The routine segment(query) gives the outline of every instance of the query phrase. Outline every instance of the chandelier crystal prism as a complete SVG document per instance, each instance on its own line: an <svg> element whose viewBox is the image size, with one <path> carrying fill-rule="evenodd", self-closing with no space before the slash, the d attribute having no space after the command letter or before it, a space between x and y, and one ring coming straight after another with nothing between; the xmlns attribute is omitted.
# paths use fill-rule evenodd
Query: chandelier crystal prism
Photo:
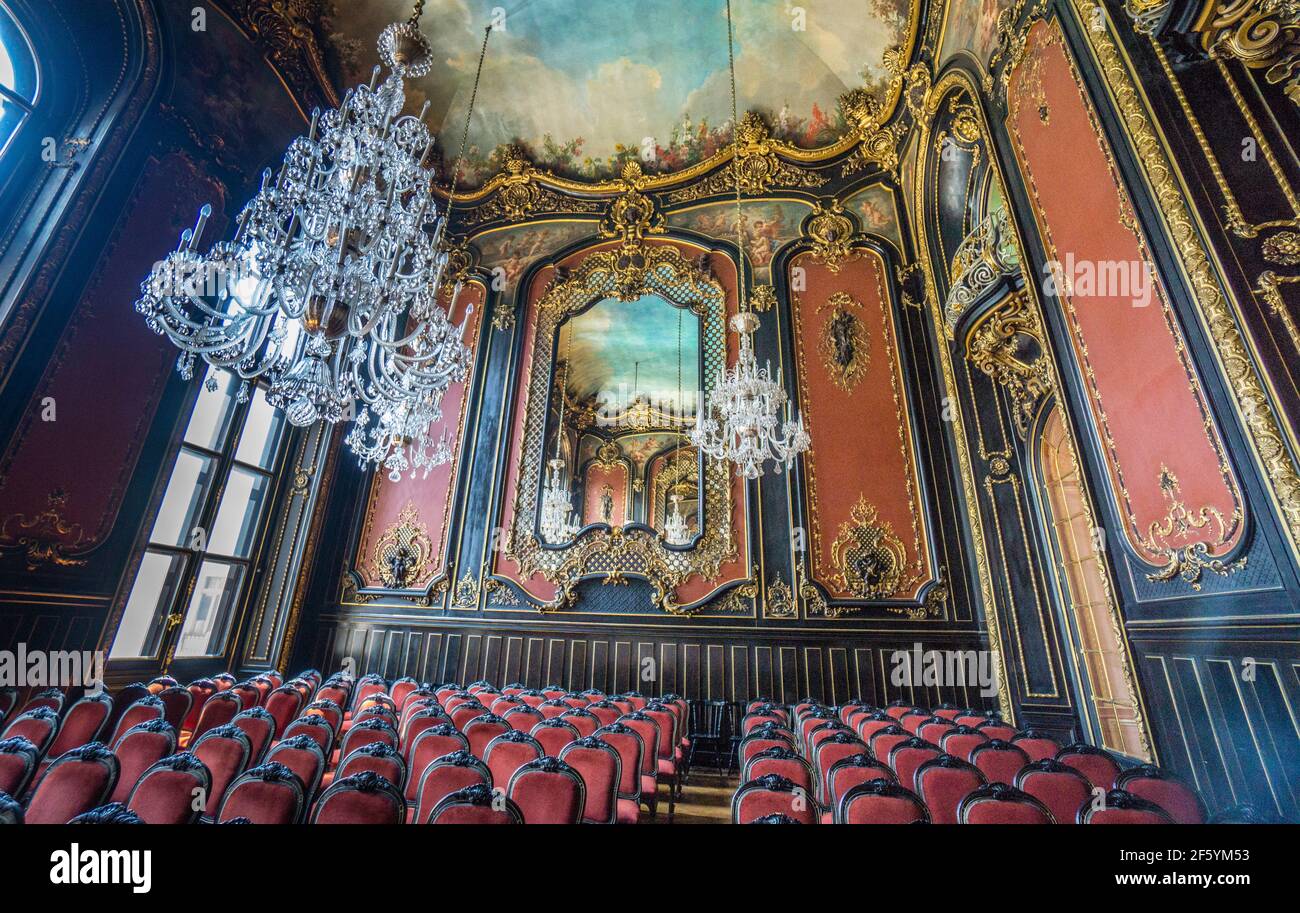
<svg viewBox="0 0 1300 913"><path fill-rule="evenodd" d="M546 482L543 490L539 526L543 540L549 544L558 545L570 541L578 532L581 525L574 514L572 507L572 494L565 478L565 460L557 456L549 461Z"/></svg>
<svg viewBox="0 0 1300 913"><path fill-rule="evenodd" d="M691 439L700 450L712 458L729 461L744 478L755 479L762 476L764 462L773 461L776 474L792 466L796 457L810 446L811 440L798 415L781 422L781 416L789 414L787 395L779 378L772 375L770 363L760 369L754 350L754 334L759 325L759 318L748 306L741 204L741 161L737 111L731 4L727 1L729 63L731 80L732 130L735 149L732 165L736 180L735 191L738 270L738 312L730 319L730 327L738 336L738 356L734 366L719 371L715 385L708 395L704 413L691 432Z"/></svg>
<svg viewBox="0 0 1300 913"><path fill-rule="evenodd" d="M675 546L682 546L689 545L691 541L691 535L689 523L681 511L681 494L673 493L670 498L671 506L664 521L664 539L667 544Z"/></svg>
<svg viewBox="0 0 1300 913"><path fill-rule="evenodd" d="M295 426L356 420L346 441L363 465L383 465L395 477L410 468L427 469L451 458L447 445L430 441L430 424L439 420L442 392L465 376L470 355L463 339L470 308L456 325L452 319L460 284L449 287L448 253L444 244L450 212L437 205L432 157L435 140L424 120L428 105L416 116L405 114L404 78L422 76L432 67L432 50L417 26L421 3L409 20L388 26L379 38L380 56L391 72L381 83L377 66L369 83L350 89L337 110L313 112L309 131L291 142L278 172L264 171L259 191L240 213L233 241L216 243L204 254L198 248L212 209L204 205L195 228L182 233L179 248L153 268L135 305L149 327L181 349L178 372L189 380L198 360L241 378L240 400L248 399L251 383L266 383L266 399Z"/></svg>

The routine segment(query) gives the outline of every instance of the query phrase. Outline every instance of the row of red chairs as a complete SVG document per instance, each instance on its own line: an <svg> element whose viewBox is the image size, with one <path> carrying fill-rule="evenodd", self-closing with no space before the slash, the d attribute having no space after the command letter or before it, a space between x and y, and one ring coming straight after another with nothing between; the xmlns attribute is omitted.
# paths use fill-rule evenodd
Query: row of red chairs
<svg viewBox="0 0 1300 913"><path fill-rule="evenodd" d="M687 704L672 694L656 702L635 693L610 698L596 691L576 695L557 688L533 690L514 684L498 692L485 682L429 690L413 679L400 679L390 686L377 676L322 680L311 670L283 685L268 676L263 689L204 679L184 689L171 681L154 681L114 719L112 699L102 694L87 695L60 717L62 693L37 695L44 704L24 707L0 736L0 792L26 799L25 807L9 799L9 810L33 822L62 822L85 812L95 820L137 817L147 822L319 820L364 812L371 821L439 821L481 814L502 820L635 822L642 802L654 814L658 782L667 782L670 810L684 780ZM170 690L201 698L179 718L161 698ZM178 732L170 720L178 718L192 727ZM207 797L203 804L192 801L196 788ZM446 799L471 788L449 806ZM96 740L111 731L107 744Z"/></svg>
<svg viewBox="0 0 1300 913"><path fill-rule="evenodd" d="M789 708L766 701L751 702L742 721L739 755L743 783L733 796L732 819L741 823L1202 823L1207 817L1199 795L1180 780L1149 764L1126 769L1106 750L1080 743L1063 746L1044 733L1018 730L993 713L945 705L931 711L898 701L882 709L857 701L833 708L808 700Z"/></svg>

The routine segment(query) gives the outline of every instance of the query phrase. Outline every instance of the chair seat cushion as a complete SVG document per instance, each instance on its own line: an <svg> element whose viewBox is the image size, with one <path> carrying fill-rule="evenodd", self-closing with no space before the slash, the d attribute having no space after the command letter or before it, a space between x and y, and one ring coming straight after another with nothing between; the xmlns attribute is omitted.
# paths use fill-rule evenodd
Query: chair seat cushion
<svg viewBox="0 0 1300 913"><path fill-rule="evenodd" d="M670 778L675 776L677 768L676 764L673 760L665 759L658 759L658 772L661 776L665 776Z"/></svg>
<svg viewBox="0 0 1300 913"><path fill-rule="evenodd" d="M617 815L616 820L618 824L636 824L639 819L640 812L638 803L635 800L619 798L617 801Z"/></svg>
<svg viewBox="0 0 1300 913"><path fill-rule="evenodd" d="M641 792L643 796L648 796L653 797L657 789L657 778L653 775L642 775L641 780Z"/></svg>

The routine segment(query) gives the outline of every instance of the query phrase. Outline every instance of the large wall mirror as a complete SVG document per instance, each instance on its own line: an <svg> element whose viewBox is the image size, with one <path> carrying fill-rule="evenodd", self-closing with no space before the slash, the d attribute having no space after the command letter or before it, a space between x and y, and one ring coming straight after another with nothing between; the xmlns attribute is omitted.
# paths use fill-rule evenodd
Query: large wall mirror
<svg viewBox="0 0 1300 913"><path fill-rule="evenodd" d="M689 306L674 304L658 294L646 294L628 301L605 297L560 322L553 336L553 370L546 439L547 469L539 492L538 533L548 547L565 546L591 527L642 528L662 536L669 548L690 548L697 538L702 518L700 456L690 443L703 365L702 320Z"/></svg>

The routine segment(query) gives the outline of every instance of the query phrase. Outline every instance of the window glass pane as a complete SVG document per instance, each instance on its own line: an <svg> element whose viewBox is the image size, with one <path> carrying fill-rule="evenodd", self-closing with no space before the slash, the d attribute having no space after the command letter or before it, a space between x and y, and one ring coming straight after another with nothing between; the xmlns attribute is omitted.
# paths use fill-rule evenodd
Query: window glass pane
<svg viewBox="0 0 1300 913"><path fill-rule="evenodd" d="M156 656L166 617L170 613L183 577L182 572L185 560L183 556L154 552L145 552L110 653L110 658Z"/></svg>
<svg viewBox="0 0 1300 913"><path fill-rule="evenodd" d="M243 566L215 561L204 561L198 572L174 655L178 657L193 657L218 655L224 652L244 573Z"/></svg>
<svg viewBox="0 0 1300 913"><path fill-rule="evenodd" d="M192 413L184 438L186 442L210 450L218 450L226 436L235 402L235 394L239 381L232 373L209 368ZM216 390L208 390L210 378L216 380Z"/></svg>
<svg viewBox="0 0 1300 913"><path fill-rule="evenodd" d="M270 477L238 466L233 466L230 473L209 541L209 550L215 554L239 557L248 557L252 549L262 508L270 487Z"/></svg>
<svg viewBox="0 0 1300 913"><path fill-rule="evenodd" d="M285 428L283 413L268 404L263 390L259 387L251 399L239 445L234 458L238 461L270 469L278 452L278 446Z"/></svg>
<svg viewBox="0 0 1300 913"><path fill-rule="evenodd" d="M3 154L9 142L17 131L25 115L23 110L0 95L0 154Z"/></svg>
<svg viewBox="0 0 1300 913"><path fill-rule="evenodd" d="M10 90L29 106L36 97L37 73L30 46L16 22L4 7L0 5L0 85Z"/></svg>
<svg viewBox="0 0 1300 913"><path fill-rule="evenodd" d="M177 460L150 537L151 543L191 547L191 535L212 483L216 462L215 458L182 448L178 454Z"/></svg>

